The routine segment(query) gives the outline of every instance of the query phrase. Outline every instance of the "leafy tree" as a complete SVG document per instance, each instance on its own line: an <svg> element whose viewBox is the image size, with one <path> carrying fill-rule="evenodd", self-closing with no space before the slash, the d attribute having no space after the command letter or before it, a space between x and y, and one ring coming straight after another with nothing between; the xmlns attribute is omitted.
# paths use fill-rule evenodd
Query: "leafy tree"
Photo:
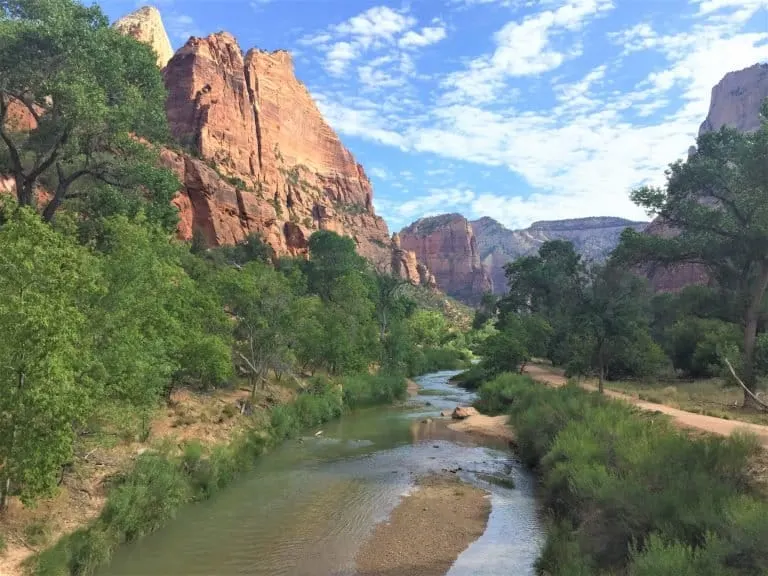
<svg viewBox="0 0 768 576"><path fill-rule="evenodd" d="M157 167L158 153L136 137L158 142L167 137L167 124L164 108L166 92L151 48L112 29L106 17L97 6L86 7L72 0L5 0L0 3L0 140L0 155L15 181L20 206L33 206L40 186L52 194L42 209L43 219L51 221L64 200L100 197L114 208L130 193L139 196L148 195L153 201L149 216L171 229L175 223L175 213L169 203L179 184L171 172ZM31 130L19 130L10 115L20 110L35 119Z"/></svg>
<svg viewBox="0 0 768 576"><path fill-rule="evenodd" d="M418 345L426 347L438 347L444 343L448 335L449 327L445 318L440 312L422 309L415 312L409 319L409 325L413 340Z"/></svg>
<svg viewBox="0 0 768 576"><path fill-rule="evenodd" d="M223 292L228 306L236 318L237 326L235 330L236 354L242 361L250 379L252 395L254 395L258 384L265 385L269 370L281 370L289 358L288 336L291 330L291 303L292 297L286 279L271 268L259 262L252 262L240 269L230 269L223 279Z"/></svg>
<svg viewBox="0 0 768 576"><path fill-rule="evenodd" d="M498 302L498 298L493 292L485 292L481 298L479 306L475 313L473 320L472 327L473 330L479 330L491 319L495 317Z"/></svg>
<svg viewBox="0 0 768 576"><path fill-rule="evenodd" d="M356 252L354 240L329 231L317 231L310 237L309 244L310 261L308 267L308 284L311 292L319 295L324 301L328 301L337 282L340 278L352 272L367 273L369 268L367 261Z"/></svg>
<svg viewBox="0 0 768 576"><path fill-rule="evenodd" d="M589 352L592 360L590 364L596 368L599 376L599 389L602 394L607 370L612 360L622 351L635 345L645 337L646 342L650 340L648 332L648 308L649 302L646 287L640 278L616 266L607 265L591 268L590 282L583 294L583 300L577 322L581 328L579 332L592 345L581 349Z"/></svg>
<svg viewBox="0 0 768 576"><path fill-rule="evenodd" d="M675 369L680 370L690 377L710 377L718 374L723 367L722 359L728 350L734 348L739 350L740 342L740 330L737 325L714 319L704 319L691 316L687 316L675 323L668 331L666 338L667 350Z"/></svg>
<svg viewBox="0 0 768 576"><path fill-rule="evenodd" d="M42 223L31 210L22 209L0 228L0 328L3 334L3 344L0 348L0 510L4 510L9 494L19 493L26 504L40 496L48 494L55 488L61 465L71 459L77 426L84 422L98 393L96 384L89 375L92 345L87 316L88 303L101 289L97 262L91 254Z"/></svg>
<svg viewBox="0 0 768 576"><path fill-rule="evenodd" d="M503 330L510 318L518 314L538 314L548 323L552 330L547 355L549 359L556 363L561 364L567 361L567 344L573 325L574 314L580 304L586 278L586 267L570 242L558 240L544 243L537 256L523 258L507 265L505 271L508 282L508 293L499 302L499 328Z"/></svg>
<svg viewBox="0 0 768 576"><path fill-rule="evenodd" d="M757 387L754 358L758 327L764 308L764 298L768 284L768 183L768 125L765 120L768 110L764 105L762 125L758 131L746 134L727 128L700 136L696 153L686 160L673 163L667 171L667 182L664 188L645 187L632 192L632 199L680 233L672 238L661 238L625 231L617 254L626 262L653 262L662 264L695 263L705 267L723 300L733 302L743 329L743 381L753 393ZM750 395L745 391L745 405L752 403Z"/></svg>

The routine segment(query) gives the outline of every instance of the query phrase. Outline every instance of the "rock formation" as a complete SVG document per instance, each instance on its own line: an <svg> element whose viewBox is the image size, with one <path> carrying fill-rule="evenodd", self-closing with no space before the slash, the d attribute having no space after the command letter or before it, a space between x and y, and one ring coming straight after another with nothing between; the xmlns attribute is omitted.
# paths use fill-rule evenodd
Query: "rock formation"
<svg viewBox="0 0 768 576"><path fill-rule="evenodd" d="M394 233L391 240L392 250L392 273L397 276L414 284L418 285L427 282L422 282L422 280L416 255L414 252L402 249L399 235Z"/></svg>
<svg viewBox="0 0 768 576"><path fill-rule="evenodd" d="M382 270L391 270L393 254L387 225L373 210L372 187L366 174L321 115L305 86L295 79L291 57L285 50L269 53L253 49L244 55L233 36L220 32L204 38L192 38L172 58L163 72L168 90L167 113L172 134L205 163L189 156L175 158L169 153L167 159L181 177L185 187L176 203L181 209L181 237L188 239L198 229L211 246L242 241L249 233L261 233L279 254L300 254L306 251L308 238L316 229L331 230L354 238L360 252ZM410 281L417 280L413 269L404 271Z"/></svg>
<svg viewBox="0 0 768 576"><path fill-rule="evenodd" d="M173 51L170 41L163 24L160 12L155 7L145 6L121 18L114 23L114 27L122 33L133 37L138 40L151 46L157 55L157 62L160 69L164 68L173 55Z"/></svg>
<svg viewBox="0 0 768 576"><path fill-rule="evenodd" d="M507 287L503 268L507 263L523 256L535 254L544 242L559 239L571 241L576 249L585 259L599 262L605 260L618 243L621 233L628 227L641 231L649 224L645 222L638 222L612 217L598 217L536 222L526 229L520 230L510 230L492 218L484 217L471 223L477 242L481 259L492 280L495 292L502 295Z"/></svg>
<svg viewBox="0 0 768 576"><path fill-rule="evenodd" d="M716 131L726 126L745 132L757 130L760 126L760 112L763 101L768 95L768 64L756 64L748 68L738 71L727 73L723 78L712 90L709 112L706 119L701 125L699 134Z"/></svg>
<svg viewBox="0 0 768 576"><path fill-rule="evenodd" d="M760 114L762 103L768 95L768 64L757 64L742 70L728 73L712 90L709 112L699 131L700 136L727 126L746 132L757 130L760 126ZM660 266L648 266L645 271L654 290L668 292L676 292L689 285L706 283L710 280L705 270L701 265L685 264L668 267ZM646 228L646 233L664 237L674 236L677 232L658 218ZM695 152L695 146L688 151L689 156Z"/></svg>
<svg viewBox="0 0 768 576"><path fill-rule="evenodd" d="M415 252L417 259L426 265L434 275L438 287L448 294L468 303L477 303L485 292L492 290L492 283L481 262L477 242L469 222L460 214L449 214L419 220L400 232L400 240L403 248Z"/></svg>

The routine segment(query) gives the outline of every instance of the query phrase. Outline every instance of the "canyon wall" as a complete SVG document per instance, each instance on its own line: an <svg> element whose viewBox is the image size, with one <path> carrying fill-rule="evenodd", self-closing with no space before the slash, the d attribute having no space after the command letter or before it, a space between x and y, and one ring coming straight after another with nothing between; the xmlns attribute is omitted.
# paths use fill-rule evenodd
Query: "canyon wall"
<svg viewBox="0 0 768 576"><path fill-rule="evenodd" d="M157 63L160 68L164 68L174 53L160 13L155 7L146 6L117 20L113 25L121 33L131 36L148 45L154 50L157 56Z"/></svg>
<svg viewBox="0 0 768 576"><path fill-rule="evenodd" d="M180 211L179 237L189 241L197 233L211 246L238 243L254 232L262 235L279 255L305 255L310 235L317 230L329 230L354 238L359 252L383 272L398 271L413 284L433 284L429 270L420 270L414 254L394 244L384 220L374 213L372 185L365 172L324 119L305 86L295 76L291 55L285 51L265 52L254 48L244 54L233 35L222 32L203 38L192 38L168 60L163 72L169 94L166 109L171 132L184 151L164 150L162 161L178 175L183 186L174 202ZM115 24L119 29L154 46L159 13L142 9Z"/></svg>
<svg viewBox="0 0 768 576"><path fill-rule="evenodd" d="M402 247L415 253L418 260L424 264L434 276L437 285L441 290L458 299L471 304L478 303L484 293L493 289L491 280L481 262L479 249L470 223L462 216L458 214L445 215L421 219L401 231L399 236Z"/></svg>
<svg viewBox="0 0 768 576"><path fill-rule="evenodd" d="M558 239L572 242L576 250L587 260L599 262L605 260L618 243L621 233L628 227L641 232L647 226L648 222L638 222L612 217L597 217L536 222L526 229L518 230L510 230L492 218L486 217L471 222L477 242L482 262L492 279L494 290L497 294L503 294L506 289L505 265L521 257L536 254L543 243Z"/></svg>

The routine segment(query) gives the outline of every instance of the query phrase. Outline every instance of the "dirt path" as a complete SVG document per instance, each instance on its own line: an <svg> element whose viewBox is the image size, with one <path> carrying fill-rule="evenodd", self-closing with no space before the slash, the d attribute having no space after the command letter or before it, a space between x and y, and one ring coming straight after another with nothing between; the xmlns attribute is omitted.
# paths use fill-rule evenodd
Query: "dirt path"
<svg viewBox="0 0 768 576"><path fill-rule="evenodd" d="M461 482L455 476L433 475L418 480L416 491L403 499L387 521L378 525L371 536L362 546L357 557L357 575L366 576L444 576L456 559L469 545L483 534L491 511L491 504L484 491L478 488Z"/></svg>
<svg viewBox="0 0 768 576"><path fill-rule="evenodd" d="M685 411L661 404L647 402L622 393L610 390L605 390L605 396L628 402L644 410L659 412L670 416L678 425L720 435L727 436L737 431L745 431L755 434L763 446L768 448L768 426L754 424L733 420L727 420L719 418ZM558 387L567 384L567 379L555 370L546 366L536 365L528 365L524 371L536 380ZM582 386L585 390L596 391L596 387L585 382Z"/></svg>

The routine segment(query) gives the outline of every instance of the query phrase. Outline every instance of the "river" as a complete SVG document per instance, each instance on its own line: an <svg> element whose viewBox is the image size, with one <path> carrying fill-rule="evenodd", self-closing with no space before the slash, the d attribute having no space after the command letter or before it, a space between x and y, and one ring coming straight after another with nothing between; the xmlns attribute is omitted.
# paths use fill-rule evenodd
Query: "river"
<svg viewBox="0 0 768 576"><path fill-rule="evenodd" d="M531 576L545 536L535 494L535 480L502 444L476 439L448 428L445 421L435 419L441 410L472 403L473 394L448 384L453 372L441 372L417 378L422 391L404 407L362 409L324 426L322 435L290 440L260 459L254 470L209 501L185 507L171 523L142 541L121 547L99 576L176 575L354 576L356 552L378 522L384 521L420 475L461 467L460 477L491 492L492 510L485 533L459 556L447 576ZM515 482L514 490L478 479L477 473L510 474Z"/></svg>

